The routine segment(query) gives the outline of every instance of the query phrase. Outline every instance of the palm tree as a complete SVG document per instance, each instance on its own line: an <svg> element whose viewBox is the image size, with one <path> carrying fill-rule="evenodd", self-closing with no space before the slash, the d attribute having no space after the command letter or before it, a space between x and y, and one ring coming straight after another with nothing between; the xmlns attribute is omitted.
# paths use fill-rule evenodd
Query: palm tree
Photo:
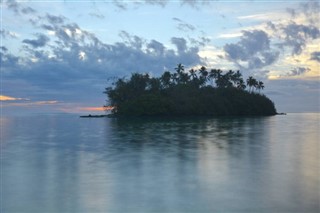
<svg viewBox="0 0 320 213"><path fill-rule="evenodd" d="M239 70L235 72L234 71L231 77L231 80L234 86L238 87L239 85L243 83L242 75Z"/></svg>
<svg viewBox="0 0 320 213"><path fill-rule="evenodd" d="M184 71L184 67L180 62L175 69L178 74L179 74Z"/></svg>
<svg viewBox="0 0 320 213"><path fill-rule="evenodd" d="M243 90L247 87L246 86L242 78L238 80L240 81L237 82L237 88Z"/></svg>
<svg viewBox="0 0 320 213"><path fill-rule="evenodd" d="M207 82L208 78L207 78L209 73L208 72L206 68L207 67L202 66L199 70L199 71L201 75L199 79L201 81L199 82L201 86L202 85L203 85Z"/></svg>
<svg viewBox="0 0 320 213"><path fill-rule="evenodd" d="M177 73L173 73L172 75L171 73L171 79L174 81L172 82L178 84L179 82L179 75Z"/></svg>
<svg viewBox="0 0 320 213"><path fill-rule="evenodd" d="M189 81L190 77L188 74L189 73L181 72L179 78L179 82L185 84Z"/></svg>
<svg viewBox="0 0 320 213"><path fill-rule="evenodd" d="M258 81L257 86L258 91L259 89L259 94L260 92L260 90L264 89L264 83L262 81Z"/></svg>
<svg viewBox="0 0 320 213"><path fill-rule="evenodd" d="M183 83L183 84L187 83L189 79L189 75L188 74L184 72L184 67L180 62L175 69L176 70L176 74L175 72L172 77L173 77L174 81L179 84L179 83Z"/></svg>
<svg viewBox="0 0 320 213"><path fill-rule="evenodd" d="M249 91L252 92L253 92L253 88L256 88L257 86L257 80L251 76L249 76L249 77L246 81L248 87L249 85Z"/></svg>
<svg viewBox="0 0 320 213"><path fill-rule="evenodd" d="M149 83L149 79L150 79L148 74L145 74L133 73L130 80L130 84L131 88L135 93L139 94L143 92L147 86L148 81Z"/></svg>
<svg viewBox="0 0 320 213"><path fill-rule="evenodd" d="M209 72L209 77L210 79L214 79L216 84L217 87L218 85L217 83L221 77L222 73L223 72L219 69L211 69L210 74Z"/></svg>
<svg viewBox="0 0 320 213"><path fill-rule="evenodd" d="M161 88L161 82L159 78L150 78L149 82L148 89L153 92L159 91Z"/></svg>
<svg viewBox="0 0 320 213"><path fill-rule="evenodd" d="M190 71L189 69L190 75L192 79L193 80L197 78L196 71L193 69L191 69Z"/></svg>
<svg viewBox="0 0 320 213"><path fill-rule="evenodd" d="M169 71L165 71L167 72L164 72L160 78L162 84L164 88L166 88L170 86L171 74Z"/></svg>
<svg viewBox="0 0 320 213"><path fill-rule="evenodd" d="M219 76L221 75L222 71L219 69L211 69L210 71L210 75L209 73L210 77L211 77L215 79Z"/></svg>

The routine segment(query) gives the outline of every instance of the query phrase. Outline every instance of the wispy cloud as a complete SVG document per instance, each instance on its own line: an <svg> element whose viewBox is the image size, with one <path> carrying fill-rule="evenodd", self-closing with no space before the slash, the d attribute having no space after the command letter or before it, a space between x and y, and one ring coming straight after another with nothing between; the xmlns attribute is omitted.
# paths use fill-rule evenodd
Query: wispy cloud
<svg viewBox="0 0 320 213"><path fill-rule="evenodd" d="M18 3L18 1L14 0L8 0L3 2L5 3L4 5L9 9L13 11L16 15L25 14L25 15L29 14L33 14L37 12L36 10L30 7L24 7L23 4Z"/></svg>
<svg viewBox="0 0 320 213"><path fill-rule="evenodd" d="M310 60L314 60L315 61L320 62L320 51L316 51L311 53L311 57Z"/></svg>
<svg viewBox="0 0 320 213"><path fill-rule="evenodd" d="M21 12L25 14L32 14L36 13L36 10L30 7L25 7L21 9Z"/></svg>
<svg viewBox="0 0 320 213"><path fill-rule="evenodd" d="M18 98L9 96L1 95L0 96L0 101L16 101L25 100L29 100L31 99L23 98Z"/></svg>
<svg viewBox="0 0 320 213"><path fill-rule="evenodd" d="M27 107L38 106L51 105L55 105L60 103L59 101L53 100L50 100L46 101L29 101L19 102L15 102L5 103L1 105L4 107Z"/></svg>
<svg viewBox="0 0 320 213"><path fill-rule="evenodd" d="M15 39L20 37L20 35L18 33L10 31L3 29L0 30L0 36L1 34L2 38L6 39L7 38L11 38Z"/></svg>
<svg viewBox="0 0 320 213"><path fill-rule="evenodd" d="M280 18L278 17L282 15L279 13L262 13L260 14L255 14L243 16L238 16L237 19L242 20L270 20Z"/></svg>
<svg viewBox="0 0 320 213"><path fill-rule="evenodd" d="M184 32L193 31L197 28L193 25L182 20L178 18L173 18L174 21L177 22L177 29Z"/></svg>
<svg viewBox="0 0 320 213"><path fill-rule="evenodd" d="M307 43L310 39L316 39L320 38L320 31L317 26L298 24L293 22L285 26L280 26L278 29L283 37L284 41L279 43L278 45L282 48L287 47L291 48L291 51L292 55L297 55L301 54Z"/></svg>
<svg viewBox="0 0 320 213"><path fill-rule="evenodd" d="M236 38L240 37L244 34L241 32L238 32L234 33L227 33L219 35L218 38L226 38L224 39Z"/></svg>
<svg viewBox="0 0 320 213"><path fill-rule="evenodd" d="M99 19L103 19L106 17L102 14L97 12L91 12L88 14L92 17L94 17Z"/></svg>
<svg viewBox="0 0 320 213"><path fill-rule="evenodd" d="M113 0L112 2L118 9L123 10L128 10L130 7L133 3L134 6L135 7L143 5L149 5L156 6L164 8L165 7L170 3L173 1L167 0L134 0L128 1L130 2L123 0ZM176 3L180 3L181 6L186 6L190 7L194 9L199 9L200 5L201 6L210 4L210 1L206 0L179 0L175 1L172 2ZM128 4L130 3L129 2L132 3L132 4Z"/></svg>
<svg viewBox="0 0 320 213"><path fill-rule="evenodd" d="M42 34L38 34L36 35L37 39L25 39L22 41L23 43L31 45L34 48L36 48L45 46L49 41L50 40L46 35Z"/></svg>

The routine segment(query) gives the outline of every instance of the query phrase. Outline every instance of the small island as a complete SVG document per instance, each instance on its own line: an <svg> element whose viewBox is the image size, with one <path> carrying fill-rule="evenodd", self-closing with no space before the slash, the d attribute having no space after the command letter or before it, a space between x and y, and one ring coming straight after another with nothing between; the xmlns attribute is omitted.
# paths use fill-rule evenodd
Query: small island
<svg viewBox="0 0 320 213"><path fill-rule="evenodd" d="M264 88L263 82L257 80L251 76L244 81L240 71L231 71L223 72L219 69L214 69L208 70L203 66L199 69L192 69L186 72L182 64L178 64L174 73L167 71L163 73L160 77L152 77L148 74L133 73L130 78L126 80L121 78L114 82L113 86L106 88L104 92L108 97L109 104L114 107L111 113L112 116L249 116L256 115L261 116L272 115L276 115L277 113L273 102L260 91Z"/></svg>

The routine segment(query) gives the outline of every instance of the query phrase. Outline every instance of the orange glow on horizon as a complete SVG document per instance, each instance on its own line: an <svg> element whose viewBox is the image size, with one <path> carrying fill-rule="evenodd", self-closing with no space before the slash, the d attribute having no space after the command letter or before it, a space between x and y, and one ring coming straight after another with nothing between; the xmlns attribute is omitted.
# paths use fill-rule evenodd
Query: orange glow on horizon
<svg viewBox="0 0 320 213"><path fill-rule="evenodd" d="M104 107L83 107L79 108L80 110L87 111L102 111L111 110L115 107L110 106L106 106Z"/></svg>
<svg viewBox="0 0 320 213"><path fill-rule="evenodd" d="M10 96L0 95L0 101L11 101L18 100L22 100L24 99L11 97Z"/></svg>

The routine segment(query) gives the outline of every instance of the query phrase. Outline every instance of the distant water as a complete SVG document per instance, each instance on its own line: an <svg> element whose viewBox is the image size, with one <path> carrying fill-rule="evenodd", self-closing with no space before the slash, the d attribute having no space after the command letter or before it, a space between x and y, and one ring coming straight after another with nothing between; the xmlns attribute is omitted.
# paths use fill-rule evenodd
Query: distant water
<svg viewBox="0 0 320 213"><path fill-rule="evenodd" d="M320 125L319 114L289 114L284 116L236 118L143 119L120 120L105 118L82 118L72 115L63 116L59 115L7 117L1 118L1 213L21 212L40 213L55 212L59 213L66 212L196 212L305 212L319 212L320 187L319 174L319 133Z"/></svg>

